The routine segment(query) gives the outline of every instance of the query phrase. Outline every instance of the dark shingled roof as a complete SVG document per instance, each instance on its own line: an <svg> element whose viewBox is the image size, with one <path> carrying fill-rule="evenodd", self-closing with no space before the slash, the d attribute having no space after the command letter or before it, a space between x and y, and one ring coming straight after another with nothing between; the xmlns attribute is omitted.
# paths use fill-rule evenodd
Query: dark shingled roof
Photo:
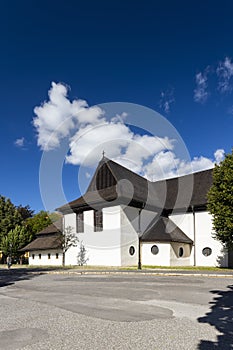
<svg viewBox="0 0 233 350"><path fill-rule="evenodd" d="M166 194L166 198L164 206L164 209L169 211L179 209L186 209L193 206L197 208L201 208L206 206L207 202L207 194L212 184L213 180L212 175L213 169L206 170L183 176L159 181L152 184L156 189L163 185L167 189Z"/></svg>
<svg viewBox="0 0 233 350"><path fill-rule="evenodd" d="M52 224L48 226L36 234L36 236L47 234L56 233L61 233L63 228L63 218L61 218Z"/></svg>
<svg viewBox="0 0 233 350"><path fill-rule="evenodd" d="M128 203L129 200L135 203L144 203L147 199L149 182L144 178L137 174L107 158L103 157L98 166L87 190L85 194L77 199L57 209L63 213L66 213L75 209L85 207L89 207L92 205L100 204L100 205L106 201L109 202L118 200L122 202L126 201Z"/></svg>
<svg viewBox="0 0 233 350"><path fill-rule="evenodd" d="M94 191L106 188L106 187L110 187L117 184L122 180L126 180L131 183L134 187L134 191L136 196L140 198L144 196L144 192L147 191L148 186L148 182L146 179L123 166L105 157L104 156L99 163L92 179L86 192ZM107 178L103 182L103 176Z"/></svg>
<svg viewBox="0 0 233 350"><path fill-rule="evenodd" d="M192 244L193 242L185 233L168 218L164 217L160 217L158 221L149 229L143 234L141 238L143 242L175 242Z"/></svg>
<svg viewBox="0 0 233 350"><path fill-rule="evenodd" d="M65 205L57 209L63 213L66 213L70 211L72 212L72 209L89 207L89 206L104 202L105 201L110 202L116 199L117 199L117 197L116 186L112 187L97 191L86 192L85 195L84 195L73 201L72 201Z"/></svg>
<svg viewBox="0 0 233 350"><path fill-rule="evenodd" d="M19 250L22 251L43 250L50 249L56 249L61 248L61 244L60 235L62 232L63 222L63 218L60 218L59 220L48 226L41 231L36 234L36 238L30 243L21 249Z"/></svg>
<svg viewBox="0 0 233 350"><path fill-rule="evenodd" d="M106 206L106 202L109 202L109 205L128 204L132 206L143 207L160 212L163 210L168 213L174 210L188 210L193 206L196 208L202 208L206 206L207 200L207 193L212 183L212 169L170 179L160 180L162 181L151 182L117 163L104 157L99 163L94 175L85 194L77 199L57 209L63 213L92 208L93 205Z"/></svg>
<svg viewBox="0 0 233 350"><path fill-rule="evenodd" d="M23 248L22 247L21 251L33 251L38 250L57 249L61 249L61 242L60 235L58 234L49 234L45 235L42 235L37 238L33 241Z"/></svg>

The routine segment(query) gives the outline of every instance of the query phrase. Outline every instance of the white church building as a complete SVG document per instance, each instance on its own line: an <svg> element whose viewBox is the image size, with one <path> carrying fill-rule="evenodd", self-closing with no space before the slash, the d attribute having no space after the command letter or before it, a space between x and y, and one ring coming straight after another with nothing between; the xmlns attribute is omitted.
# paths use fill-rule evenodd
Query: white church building
<svg viewBox="0 0 233 350"><path fill-rule="evenodd" d="M94 266L216 266L228 267L231 260L227 250L214 237L211 215L207 211L207 193L212 183L212 170L203 171L175 178L151 182L113 161L103 156L97 167L85 194L79 198L59 208L58 211L62 213L63 218L45 229L38 234L35 240L23 249L29 252L29 265L62 265L62 253L59 236L68 227L76 234L79 240L78 246L72 247L66 252L65 259L66 265L78 265L77 257L82 243L86 250L87 265Z"/></svg>

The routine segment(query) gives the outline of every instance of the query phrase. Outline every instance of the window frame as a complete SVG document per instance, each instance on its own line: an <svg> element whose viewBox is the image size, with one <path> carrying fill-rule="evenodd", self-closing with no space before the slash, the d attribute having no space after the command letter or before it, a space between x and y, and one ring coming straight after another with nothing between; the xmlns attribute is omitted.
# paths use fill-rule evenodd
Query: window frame
<svg viewBox="0 0 233 350"><path fill-rule="evenodd" d="M184 256L185 251L183 246L180 246L178 252L178 254L179 258L185 257Z"/></svg>
<svg viewBox="0 0 233 350"><path fill-rule="evenodd" d="M154 255L158 255L159 251L159 247L158 246L154 244L155 245L151 246L151 254ZM153 252L154 251L156 252Z"/></svg>
<svg viewBox="0 0 233 350"><path fill-rule="evenodd" d="M129 255L132 256L135 254L136 250L134 246L130 246L129 249Z"/></svg>
<svg viewBox="0 0 233 350"><path fill-rule="evenodd" d="M82 210L81 212L77 212L76 215L76 232L79 233L84 233L84 213Z"/></svg>
<svg viewBox="0 0 233 350"><path fill-rule="evenodd" d="M103 231L103 213L102 209L97 209L95 210L94 211L94 232L99 232Z"/></svg>
<svg viewBox="0 0 233 350"><path fill-rule="evenodd" d="M204 257L208 257L211 256L212 252L212 248L206 246L206 248L205 246L202 250L202 254ZM207 253L205 253L206 250Z"/></svg>

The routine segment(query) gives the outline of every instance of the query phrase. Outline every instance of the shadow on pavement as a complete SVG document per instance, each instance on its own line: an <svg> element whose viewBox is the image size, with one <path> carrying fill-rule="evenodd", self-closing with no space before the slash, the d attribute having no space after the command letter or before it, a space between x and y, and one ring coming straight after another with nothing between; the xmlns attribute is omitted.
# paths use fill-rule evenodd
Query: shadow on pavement
<svg viewBox="0 0 233 350"><path fill-rule="evenodd" d="M52 270L54 270L50 268L48 269L42 268L44 269L36 268L16 268L6 269L2 268L4 269L0 269L0 288L8 286L13 284L18 281L24 280L28 280Z"/></svg>
<svg viewBox="0 0 233 350"><path fill-rule="evenodd" d="M215 327L217 331L222 334L217 335L217 342L202 340L199 344L198 349L203 350L212 350L216 349L221 350L229 350L233 349L233 285L229 285L227 291L223 291L217 290L211 291L215 296L213 300L210 304L212 304L211 311L207 313L204 317L198 318L198 322L203 323L207 323Z"/></svg>

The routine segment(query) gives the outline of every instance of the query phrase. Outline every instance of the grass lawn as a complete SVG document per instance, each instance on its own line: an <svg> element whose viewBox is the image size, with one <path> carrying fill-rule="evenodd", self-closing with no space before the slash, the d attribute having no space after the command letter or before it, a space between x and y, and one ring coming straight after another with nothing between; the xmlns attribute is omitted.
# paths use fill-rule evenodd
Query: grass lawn
<svg viewBox="0 0 233 350"><path fill-rule="evenodd" d="M22 265L16 264L18 265L13 265L12 264L11 269L19 268L17 269L26 269L53 270L90 270L109 271L114 270L129 271L133 271L138 270L137 266L130 266L126 267L116 266L80 266L76 265L62 266L43 266L37 265L39 266L29 265ZM142 267L142 271L160 270L187 271L204 271L229 272L233 272L232 268L211 267L205 266L200 266L196 267L192 266L155 266L143 265ZM0 265L0 269L1 268L7 269L7 265Z"/></svg>

